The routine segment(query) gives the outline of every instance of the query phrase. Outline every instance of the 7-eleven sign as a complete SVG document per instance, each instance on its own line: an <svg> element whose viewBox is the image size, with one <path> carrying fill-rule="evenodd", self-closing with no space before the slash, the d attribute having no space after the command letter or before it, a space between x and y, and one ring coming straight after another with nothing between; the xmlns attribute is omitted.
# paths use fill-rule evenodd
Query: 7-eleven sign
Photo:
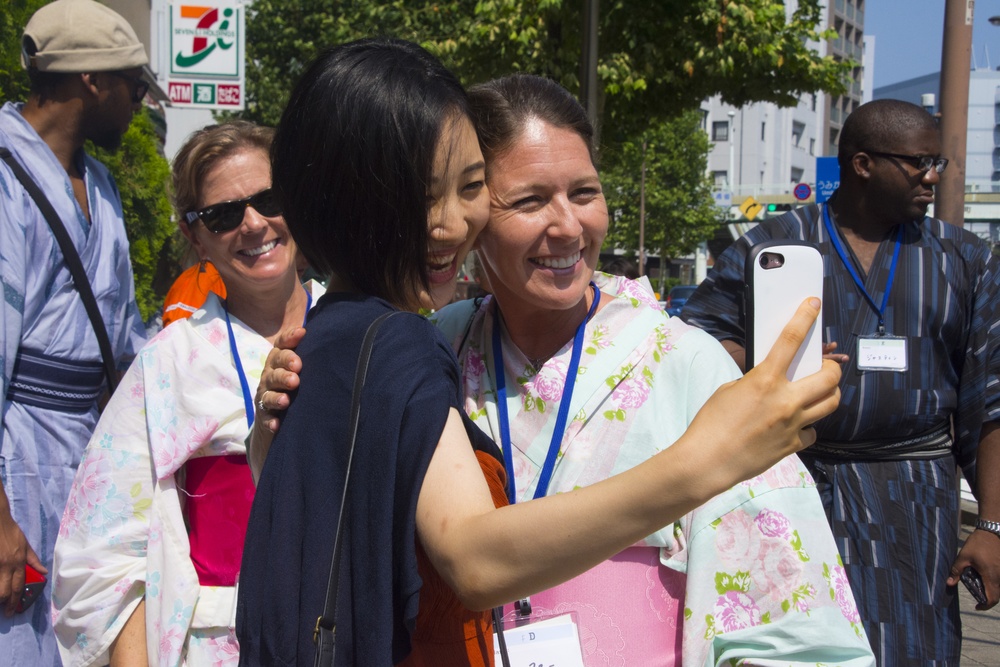
<svg viewBox="0 0 1000 667"><path fill-rule="evenodd" d="M194 107L206 109L244 109L244 57L245 52L244 13L240 0L210 0L189 2L174 0L170 5L169 39L170 53L168 89L172 105L176 107Z"/></svg>
<svg viewBox="0 0 1000 667"><path fill-rule="evenodd" d="M170 37L171 50L170 61L170 76L229 77L239 77L242 73L244 44L242 8L233 0L209 0L205 2L190 3L176 2L171 4Z"/></svg>

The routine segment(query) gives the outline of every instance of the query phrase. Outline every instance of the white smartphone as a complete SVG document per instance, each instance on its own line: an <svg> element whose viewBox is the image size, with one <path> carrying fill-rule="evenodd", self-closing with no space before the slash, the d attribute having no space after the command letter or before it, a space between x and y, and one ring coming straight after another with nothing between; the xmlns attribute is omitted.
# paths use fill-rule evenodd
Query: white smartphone
<svg viewBox="0 0 1000 667"><path fill-rule="evenodd" d="M752 247L746 261L746 361L747 371L762 362L801 303L808 297L823 298L823 260L816 246L805 242L783 240L763 242ZM808 331L807 336L788 369L788 380L798 379L819 371L822 365L822 313Z"/></svg>

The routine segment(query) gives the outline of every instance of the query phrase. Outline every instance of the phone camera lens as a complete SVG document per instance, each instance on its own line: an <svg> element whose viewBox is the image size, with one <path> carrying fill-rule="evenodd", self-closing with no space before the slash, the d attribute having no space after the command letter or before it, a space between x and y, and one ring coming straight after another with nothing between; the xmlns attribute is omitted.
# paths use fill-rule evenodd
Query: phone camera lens
<svg viewBox="0 0 1000 667"><path fill-rule="evenodd" d="M759 258L759 263L761 267L765 269L768 268L769 260L768 253L762 253Z"/></svg>

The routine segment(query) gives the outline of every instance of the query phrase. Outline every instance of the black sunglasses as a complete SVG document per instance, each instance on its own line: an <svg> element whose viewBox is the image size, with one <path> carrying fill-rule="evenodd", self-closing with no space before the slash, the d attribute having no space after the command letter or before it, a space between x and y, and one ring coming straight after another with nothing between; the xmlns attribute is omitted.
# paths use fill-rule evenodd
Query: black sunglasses
<svg viewBox="0 0 1000 667"><path fill-rule="evenodd" d="M150 83L142 79L141 75L138 77L131 77L122 72L112 71L108 73L123 79L131 84L133 88L132 97L132 104L140 104L145 97L150 87Z"/></svg>
<svg viewBox="0 0 1000 667"><path fill-rule="evenodd" d="M868 150L862 151L871 155L897 159L905 161L912 165L920 171L925 172L933 169L939 174L943 173L949 162L948 158L943 158L939 156L916 156L899 154Z"/></svg>
<svg viewBox="0 0 1000 667"><path fill-rule="evenodd" d="M191 225L200 220L209 231L217 234L230 231L238 227L243 221L245 210L248 206L253 208L261 215L267 217L279 216L282 212L270 187L251 196L241 199L217 203L185 214L186 221Z"/></svg>

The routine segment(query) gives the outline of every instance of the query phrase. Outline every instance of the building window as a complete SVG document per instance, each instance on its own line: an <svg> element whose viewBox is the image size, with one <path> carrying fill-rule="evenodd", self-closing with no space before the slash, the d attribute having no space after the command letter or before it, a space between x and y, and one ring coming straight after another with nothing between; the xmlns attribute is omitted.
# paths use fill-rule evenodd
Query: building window
<svg viewBox="0 0 1000 667"><path fill-rule="evenodd" d="M792 134L793 144L795 147L800 146L801 140L804 133L805 128L805 124L800 122L793 122Z"/></svg>
<svg viewBox="0 0 1000 667"><path fill-rule="evenodd" d="M707 132L707 126L709 114L709 111L704 109L700 109L701 119L700 125L702 130Z"/></svg>
<svg viewBox="0 0 1000 667"><path fill-rule="evenodd" d="M714 121L712 124L712 140L718 142L729 141L729 121Z"/></svg>
<svg viewBox="0 0 1000 667"><path fill-rule="evenodd" d="M713 173L714 185L716 189L725 189L728 185L728 171L714 171Z"/></svg>
<svg viewBox="0 0 1000 667"><path fill-rule="evenodd" d="M817 107L817 96L814 92L811 96L811 109L812 111L816 111Z"/></svg>
<svg viewBox="0 0 1000 667"><path fill-rule="evenodd" d="M799 168L791 168L791 183L796 184L800 183L804 174L803 169Z"/></svg>

